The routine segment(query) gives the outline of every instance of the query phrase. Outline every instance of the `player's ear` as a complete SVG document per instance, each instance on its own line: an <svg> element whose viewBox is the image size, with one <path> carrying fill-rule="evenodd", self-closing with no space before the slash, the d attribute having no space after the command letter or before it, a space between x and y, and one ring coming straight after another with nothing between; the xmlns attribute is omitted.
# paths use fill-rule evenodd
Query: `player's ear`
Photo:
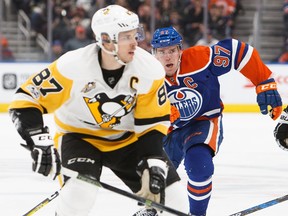
<svg viewBox="0 0 288 216"><path fill-rule="evenodd" d="M113 42L112 44L112 41L102 41L102 44L105 49L109 51L111 51L115 50L115 46Z"/></svg>

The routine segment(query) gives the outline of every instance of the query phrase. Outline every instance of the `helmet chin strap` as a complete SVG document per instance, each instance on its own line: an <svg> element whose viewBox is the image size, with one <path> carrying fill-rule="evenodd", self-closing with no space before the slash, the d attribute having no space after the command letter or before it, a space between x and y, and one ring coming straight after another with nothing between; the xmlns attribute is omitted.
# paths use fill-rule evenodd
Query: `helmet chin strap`
<svg viewBox="0 0 288 216"><path fill-rule="evenodd" d="M111 51L107 50L103 45L101 42L98 42L97 44L102 50L108 54L113 55L114 58L119 64L123 65L127 65L128 64L119 59L118 55L117 51L118 53L118 46L117 44L113 44L115 45L115 50Z"/></svg>
<svg viewBox="0 0 288 216"><path fill-rule="evenodd" d="M128 64L124 62L118 58L118 54L116 54L115 53L114 58L119 64L123 65L127 65Z"/></svg>

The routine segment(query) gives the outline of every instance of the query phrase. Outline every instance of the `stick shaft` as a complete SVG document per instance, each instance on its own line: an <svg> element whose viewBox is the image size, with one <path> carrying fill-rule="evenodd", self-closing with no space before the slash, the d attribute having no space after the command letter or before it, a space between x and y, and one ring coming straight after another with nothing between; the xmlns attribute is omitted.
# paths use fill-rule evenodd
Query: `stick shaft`
<svg viewBox="0 0 288 216"><path fill-rule="evenodd" d="M144 198L136 195L127 191L120 189L108 184L99 181L86 176L82 175L77 172L63 168L62 171L67 174L67 175L78 179L94 185L105 189L124 196L130 198L150 207L154 207L160 210L165 211L178 216L188 216L190 215L184 213L177 210L161 204ZM49 197L44 200L37 205L28 212L22 216L29 216L34 215L34 213L45 206L59 195L59 191L57 191Z"/></svg>
<svg viewBox="0 0 288 216"><path fill-rule="evenodd" d="M40 209L44 207L45 206L59 195L59 191L57 191L53 194L48 198L47 198L31 209L30 211L23 215L24 216L30 216L32 215Z"/></svg>
<svg viewBox="0 0 288 216"><path fill-rule="evenodd" d="M288 193L287 195L277 198L261 204L254 206L244 210L238 212L231 215L229 216L242 216L247 215L252 213L269 207L280 203L288 200Z"/></svg>
<svg viewBox="0 0 288 216"><path fill-rule="evenodd" d="M137 201L145 205L150 207L154 207L160 210L162 210L178 216L189 216L189 215L184 213L177 210L161 204L144 198L136 195L129 192L115 187L105 183L98 181L82 175L78 174L77 177L77 179L82 180L86 182L90 183L108 190L113 192L127 197Z"/></svg>

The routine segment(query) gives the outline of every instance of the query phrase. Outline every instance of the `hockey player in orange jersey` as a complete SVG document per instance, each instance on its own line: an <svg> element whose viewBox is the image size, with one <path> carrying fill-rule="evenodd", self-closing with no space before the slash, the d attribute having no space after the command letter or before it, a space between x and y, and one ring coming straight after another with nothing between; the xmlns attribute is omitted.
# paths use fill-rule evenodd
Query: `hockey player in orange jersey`
<svg viewBox="0 0 288 216"><path fill-rule="evenodd" d="M257 102L260 108L261 114L267 114L270 106L271 108L271 116L274 120L278 118L282 109L282 105L281 98L278 92L276 83L271 76L271 72L268 68L261 60L256 50L250 45L234 39L227 39L219 42L211 47L203 46L194 46L182 51L182 36L172 27L166 27L155 30L151 43L152 47L152 52L161 63L165 69L166 75L165 83L169 99L172 106L170 134L164 138L164 148L177 169L183 159L188 178L187 188L191 215L200 216L206 215L208 205L212 190L212 178L214 171L213 157L217 154L221 143L223 139L222 112L224 107L220 97L220 85L217 77L236 70L241 73L250 80L254 84L257 95Z"/></svg>
<svg viewBox="0 0 288 216"><path fill-rule="evenodd" d="M55 178L61 171L64 176L65 183L58 198L57 216L84 216L88 215L93 206L98 193L95 186L72 177L61 170L72 170L100 181L102 166L110 168L133 192L140 196L166 205L182 212L188 212L188 202L185 196L185 189L181 189L180 179L174 167L163 149L162 139L167 133L169 125L170 105L165 88L165 72L162 66L151 54L137 46L139 41L144 34L136 14L118 5L111 5L97 11L93 16L91 26L98 42L66 53L41 71L31 76L17 91L14 99L9 109L10 114L18 132L26 142L25 146L31 153L33 161L33 170L45 176L51 175ZM53 113L57 129L55 138L52 140L42 116L47 113ZM155 209L144 209L136 215L157 215ZM118 215L126 215L123 211ZM163 215L171 215L163 211Z"/></svg>

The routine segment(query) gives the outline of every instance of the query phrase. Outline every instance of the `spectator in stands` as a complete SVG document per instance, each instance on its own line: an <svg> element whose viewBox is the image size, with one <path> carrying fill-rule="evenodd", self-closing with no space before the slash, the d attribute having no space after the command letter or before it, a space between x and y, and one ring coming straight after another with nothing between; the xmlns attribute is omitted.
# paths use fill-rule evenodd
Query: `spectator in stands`
<svg viewBox="0 0 288 216"><path fill-rule="evenodd" d="M140 23L145 24L147 24L147 26L151 26L148 24L150 24L151 14L151 8L149 4L143 3L140 5L139 5L137 13L138 14Z"/></svg>
<svg viewBox="0 0 288 216"><path fill-rule="evenodd" d="M71 11L71 16L70 20L71 28L75 29L76 27L80 25L86 28L90 27L90 19L92 19L88 16L88 12L80 5L79 6L75 6Z"/></svg>
<svg viewBox="0 0 288 216"><path fill-rule="evenodd" d="M182 17L180 14L177 10L172 10L169 17L169 22L170 24L168 25L171 25L175 27L177 29L181 29L181 23L182 25L181 21Z"/></svg>
<svg viewBox="0 0 288 216"><path fill-rule="evenodd" d="M56 5L54 6L53 17L53 31L52 29L53 40L60 40L60 41L62 45L66 43L70 38L73 38L74 34L75 33L71 30L70 23L69 19L67 15L67 11L63 9L62 9L61 5Z"/></svg>
<svg viewBox="0 0 288 216"><path fill-rule="evenodd" d="M75 37L72 38L67 41L64 45L64 52L65 52L77 49L85 46L91 43L92 43L92 41L86 37L86 29L82 26L77 26L75 29Z"/></svg>
<svg viewBox="0 0 288 216"><path fill-rule="evenodd" d="M284 31L285 42L287 38L288 40L288 0L284 0L283 9L283 13L284 29L285 33Z"/></svg>
<svg viewBox="0 0 288 216"><path fill-rule="evenodd" d="M30 15L31 27L33 31L33 36L35 36L39 33L45 36L46 36L47 32L47 24L46 26L47 21L44 12L43 14L43 9L39 6L34 6Z"/></svg>
<svg viewBox="0 0 288 216"><path fill-rule="evenodd" d="M63 48L62 44L60 40L57 40L53 41L51 49L52 51L52 56L51 60L53 61L59 58L63 53Z"/></svg>
<svg viewBox="0 0 288 216"><path fill-rule="evenodd" d="M215 38L214 37L211 30L209 29L205 32L204 33L204 34L202 38L197 41L195 45L211 46L217 43L219 40ZM206 38L205 36L206 33Z"/></svg>
<svg viewBox="0 0 288 216"><path fill-rule="evenodd" d="M231 16L234 12L235 14L236 6L236 1L234 0L210 0L208 7L209 5L209 7L215 4L219 6L222 6L223 9L222 14L224 16Z"/></svg>
<svg viewBox="0 0 288 216"><path fill-rule="evenodd" d="M60 40L64 52L84 46L94 40L94 35L90 26L91 17L99 7L104 7L111 4L118 4L130 9L138 14L141 23L146 26L145 30L151 32L151 0L62 0L53 0L52 23L52 41ZM204 11L203 0L156 0L155 14L155 28L173 25L181 34L185 36L183 47L185 48L195 44L203 36L204 22ZM215 38L219 40L227 37L232 29L226 26L233 25L227 17L221 17L221 10L225 14L237 14L232 10L237 11L237 7L243 9L239 0L208 0L210 8L212 4L213 11L211 16L209 7L209 26ZM23 9L31 19L33 29L47 37L47 10L45 0L12 0L16 9ZM84 26L85 32L85 39L78 39L75 30L78 25ZM149 44L143 44L144 49L149 49Z"/></svg>
<svg viewBox="0 0 288 216"><path fill-rule="evenodd" d="M245 14L245 10L242 3L242 0L234 0L236 1L235 4L236 4L235 7L235 11L233 15L234 16L234 20L239 14L243 15Z"/></svg>
<svg viewBox="0 0 288 216"><path fill-rule="evenodd" d="M208 22L208 26L215 38L216 38L219 40L226 38L226 32L227 22L228 22L227 18L222 16L222 14L223 6L215 4L214 4L210 6L208 12L209 10Z"/></svg>
<svg viewBox="0 0 288 216"><path fill-rule="evenodd" d="M15 7L18 13L19 10L23 10L26 14L30 14L31 10L31 4L30 0L12 0L12 2Z"/></svg>
<svg viewBox="0 0 288 216"><path fill-rule="evenodd" d="M145 39L142 41L138 42L139 47L140 47L149 52L151 52L152 46L151 48L151 43L150 43L152 38L151 36L151 32L149 31L145 31Z"/></svg>
<svg viewBox="0 0 288 216"><path fill-rule="evenodd" d="M14 61L15 59L12 51L9 47L8 40L4 37L2 37L1 40L1 53L0 60L7 61Z"/></svg>
<svg viewBox="0 0 288 216"><path fill-rule="evenodd" d="M283 48L279 56L278 56L270 62L287 63L288 63L288 0L284 0L283 3L283 14L284 32L284 39Z"/></svg>
<svg viewBox="0 0 288 216"><path fill-rule="evenodd" d="M168 26L172 25L170 19L170 17L174 9L173 6L175 5L173 5L171 0L160 0L162 1L158 1L157 7L159 10L160 15L161 13L161 22L160 26Z"/></svg>
<svg viewBox="0 0 288 216"><path fill-rule="evenodd" d="M130 10L131 10L131 8L127 0L115 0L115 3L113 4L116 4L126 8Z"/></svg>
<svg viewBox="0 0 288 216"><path fill-rule="evenodd" d="M137 12L135 11L137 11L139 6L141 5L142 1L143 0L127 0L127 1L129 4L131 11Z"/></svg>
<svg viewBox="0 0 288 216"><path fill-rule="evenodd" d="M288 63L288 38L287 38L284 45L284 51L282 53L279 57L277 61L280 63Z"/></svg>
<svg viewBox="0 0 288 216"><path fill-rule="evenodd" d="M185 35L185 39L188 44L193 45L200 39L203 33L204 12L203 4L203 0L190 0L190 4L184 9L183 14L182 22L184 31L182 35Z"/></svg>
<svg viewBox="0 0 288 216"><path fill-rule="evenodd" d="M216 5L220 11L221 16L224 21L225 19L225 30L224 37L219 39L223 39L232 36L232 32L234 28L234 23L236 18L235 15L236 5L236 1L234 0L210 0L208 7L210 8L212 5Z"/></svg>

